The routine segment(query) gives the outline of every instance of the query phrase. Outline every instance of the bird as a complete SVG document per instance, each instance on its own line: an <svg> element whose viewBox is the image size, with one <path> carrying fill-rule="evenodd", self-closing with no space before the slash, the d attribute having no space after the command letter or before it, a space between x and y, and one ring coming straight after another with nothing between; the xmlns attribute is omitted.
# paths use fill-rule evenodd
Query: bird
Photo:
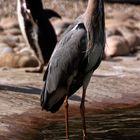
<svg viewBox="0 0 140 140"><path fill-rule="evenodd" d="M48 63L43 79L44 83L41 94L40 100L42 109L54 113L58 111L64 102L65 110L65 119L66 135L66 139L69 139L68 106L69 108L68 98L74 94L78 89L82 87L82 94L80 106L80 111L82 120L83 132L83 139L86 140L87 138L86 126L85 117L85 102L86 90L90 81L93 72L97 69L100 64L103 57L106 39L105 38L105 21L104 4L104 0L88 0L87 8L86 8L85 12L76 19L73 24L68 27L57 44Z"/></svg>
<svg viewBox="0 0 140 140"><path fill-rule="evenodd" d="M17 12L19 24L22 34L26 42L28 47L32 49L34 53L37 58L39 63L39 67L36 68L31 70L26 70L26 72L43 72L44 65L47 64L54 49L57 42L57 37L54 29L49 19L53 17L60 18L62 17L57 13L54 11L50 9L43 9L42 1L40 0L17 0Z"/></svg>

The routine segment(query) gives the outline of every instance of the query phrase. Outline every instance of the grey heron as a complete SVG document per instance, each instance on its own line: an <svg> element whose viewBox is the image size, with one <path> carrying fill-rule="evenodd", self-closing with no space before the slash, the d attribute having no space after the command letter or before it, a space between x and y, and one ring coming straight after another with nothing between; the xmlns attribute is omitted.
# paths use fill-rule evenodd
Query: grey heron
<svg viewBox="0 0 140 140"><path fill-rule="evenodd" d="M57 42L57 38L53 27L49 20L52 17L62 18L54 11L49 9L43 9L43 6L41 0L17 0L17 9L18 19L21 31L26 42L29 48L30 47L31 47L36 57L38 58L39 62L39 67L33 70L26 70L29 72L42 72L43 70L44 65L48 62L52 53Z"/></svg>
<svg viewBox="0 0 140 140"><path fill-rule="evenodd" d="M41 104L42 108L53 113L59 110L64 101L65 106L65 110L66 132L66 139L70 138L69 137L68 130L68 98L72 95L81 87L83 88L80 109L82 119L83 129L83 139L86 139L86 134L85 111L85 106L84 101L85 103L86 90L93 72L97 69L102 59L104 53L105 41L105 32L104 9L104 0L89 0L87 8L84 14L78 17L73 24L69 26L56 46L48 64L46 71L44 75L44 79L45 83L41 95Z"/></svg>

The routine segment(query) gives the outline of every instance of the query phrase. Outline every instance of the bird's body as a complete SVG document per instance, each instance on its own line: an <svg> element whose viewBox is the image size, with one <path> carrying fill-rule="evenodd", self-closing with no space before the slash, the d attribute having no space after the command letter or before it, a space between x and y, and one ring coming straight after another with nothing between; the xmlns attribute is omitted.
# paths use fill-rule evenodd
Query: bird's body
<svg viewBox="0 0 140 140"><path fill-rule="evenodd" d="M52 111L50 112L54 112L58 110L60 108L58 108L63 102L66 96L68 85L70 86L73 79L78 73L81 70L79 69L82 65L82 62L86 52L86 42L85 35L86 31L84 25L82 24L80 24L75 27L76 28L67 33L65 37L56 45L57 49L55 49L50 60L51 63L49 63L48 68L44 77L44 80L46 80L46 85L45 89L47 89L48 95L47 101L43 102L47 104L47 107L44 103L43 105L45 108L46 109ZM78 35L80 38L75 43L75 39ZM62 47L61 47L65 41L67 44ZM59 91L60 89L60 93L55 93L55 92ZM55 96L54 99L51 96L54 96L56 94L56 98ZM59 104L55 101L54 100L58 100ZM61 98L63 98L62 102L60 102ZM49 93L51 93L53 94L50 94L50 97L49 97ZM77 32L74 31L76 30ZM72 81L71 80L72 77Z"/></svg>
<svg viewBox="0 0 140 140"><path fill-rule="evenodd" d="M30 46L39 60L40 65L44 66L48 62L53 51L57 42L57 38L54 30L49 20L49 18L53 17L57 17L60 18L60 17L57 13L53 11L48 9L44 10L42 4L41 0L17 0L17 9L19 24L24 38L29 48ZM42 71L42 69L39 70Z"/></svg>
<svg viewBox="0 0 140 140"><path fill-rule="evenodd" d="M93 72L99 65L101 61L104 51L105 44L104 21L104 7L103 0L89 0L87 9L85 13L81 16L77 18L75 22L69 27L63 35L61 40L58 43L51 57L46 71L44 77L45 84L41 96L41 102L42 108L48 111L55 112L58 110L63 103L66 98L66 104L68 97L75 93L80 87L83 87L83 92L81 104L80 109L81 109L81 113L83 120L84 135L86 135L85 127L84 112L84 104L86 89L87 87Z"/></svg>

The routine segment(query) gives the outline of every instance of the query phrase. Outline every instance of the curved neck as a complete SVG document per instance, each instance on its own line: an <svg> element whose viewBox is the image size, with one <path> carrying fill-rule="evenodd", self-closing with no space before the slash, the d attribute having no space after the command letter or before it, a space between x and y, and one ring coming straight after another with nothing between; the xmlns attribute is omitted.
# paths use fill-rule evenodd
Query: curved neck
<svg viewBox="0 0 140 140"><path fill-rule="evenodd" d="M84 22L87 29L87 30L91 28L91 24L94 18L95 13L97 8L97 4L99 0L89 0L88 3L88 5L84 15Z"/></svg>

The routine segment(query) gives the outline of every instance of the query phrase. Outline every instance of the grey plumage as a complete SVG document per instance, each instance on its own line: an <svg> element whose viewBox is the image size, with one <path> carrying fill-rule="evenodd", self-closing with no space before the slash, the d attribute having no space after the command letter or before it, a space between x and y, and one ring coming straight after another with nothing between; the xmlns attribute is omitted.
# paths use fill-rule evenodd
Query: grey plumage
<svg viewBox="0 0 140 140"><path fill-rule="evenodd" d="M104 27L104 9L102 0L100 0L100 4L98 3L96 11L94 17L93 32L89 32L86 28L83 21L84 17L84 14L76 19L76 21L71 25L68 28L62 36L62 38L58 44L57 45L50 59L46 72L44 76L45 86L43 91L41 95L41 104L43 109L54 112L51 108L54 105L62 98L63 98L63 100L67 93L57 93L58 95L56 95L57 90L62 87L66 90L63 91L67 91L67 84L69 78L73 75L74 75L73 80L70 85L69 92L69 96L71 95L82 86L84 79L86 76L86 74L92 72L97 68L101 61L103 54L105 42ZM89 34L93 34L93 42L89 42L89 38L91 35ZM55 95L57 99L56 100L52 102L53 98L55 98ZM92 45L95 46L90 48L88 45ZM45 94L48 94L47 99L43 98L46 97ZM62 101L61 104L63 103Z"/></svg>
<svg viewBox="0 0 140 140"><path fill-rule="evenodd" d="M68 97L75 93L80 87L83 87L83 91L80 108L82 118L83 126L83 135L86 140L86 133L85 118L84 113L85 109L84 105L86 90L87 87L93 72L96 70L100 63L104 52L105 42L105 36L104 7L103 0L89 0L87 8L85 13L76 19L74 23L70 25L63 35L61 39L56 46L54 51L51 57L46 71L43 79L45 82L41 95L41 104L42 108L48 111L55 112L58 110L65 100L66 114L66 139L68 139L68 100L67 102Z"/></svg>
<svg viewBox="0 0 140 140"><path fill-rule="evenodd" d="M64 38L57 44L56 48L53 53L48 66L47 71L44 77L44 79L46 83L44 88L48 90L42 93L42 103L46 103L41 106L46 108L44 109L50 110L53 112L55 112L51 109L62 97L63 99L66 95L68 82L71 77L71 76L75 76L78 71L79 66L82 62L85 54L86 52L86 45L87 41L86 36L85 37L86 32L85 28L83 24L77 24L72 30L66 34L65 38ZM44 99L43 95L48 93L47 97L48 95L47 99ZM62 92L58 93L59 90L65 92ZM64 45L65 42L67 42L68 43ZM75 43L75 39L77 40ZM78 38L75 37L79 36L78 37Z"/></svg>

